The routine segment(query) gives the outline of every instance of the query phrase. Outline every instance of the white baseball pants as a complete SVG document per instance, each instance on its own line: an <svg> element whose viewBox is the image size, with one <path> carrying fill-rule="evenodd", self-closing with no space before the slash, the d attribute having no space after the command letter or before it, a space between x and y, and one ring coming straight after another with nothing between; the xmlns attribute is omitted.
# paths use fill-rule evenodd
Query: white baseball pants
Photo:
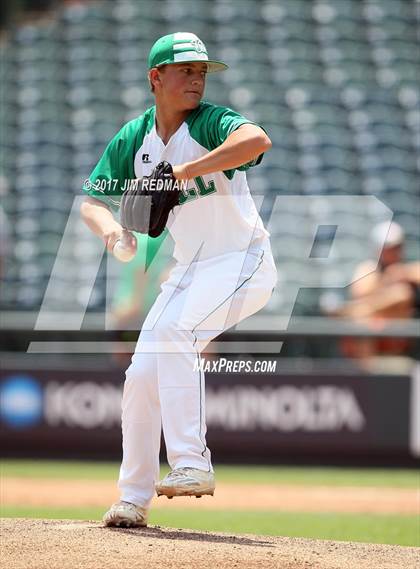
<svg viewBox="0 0 420 569"><path fill-rule="evenodd" d="M144 322L131 363L126 372L122 405L123 456L118 485L123 500L148 508L154 494L159 475L159 455L162 426L167 452L168 462L171 468L192 467L207 471L213 471L210 452L206 444L205 401L204 373L194 365L201 351L219 334L264 307L270 298L278 278L268 238L258 245L254 245L247 251L231 253L185 265L178 264L174 267Z"/></svg>

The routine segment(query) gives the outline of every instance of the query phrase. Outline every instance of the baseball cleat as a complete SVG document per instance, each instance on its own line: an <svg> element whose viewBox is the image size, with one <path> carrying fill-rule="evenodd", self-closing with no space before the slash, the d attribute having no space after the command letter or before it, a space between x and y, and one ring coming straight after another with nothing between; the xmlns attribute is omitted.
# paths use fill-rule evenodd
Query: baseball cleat
<svg viewBox="0 0 420 569"><path fill-rule="evenodd" d="M156 491L158 496L164 495L170 498L177 496L193 496L200 497L204 495L214 495L215 483L214 473L200 470L195 468L183 467L172 471L161 481L156 486Z"/></svg>
<svg viewBox="0 0 420 569"><path fill-rule="evenodd" d="M110 527L143 527L147 526L147 517L148 513L147 509L141 507L131 503L123 501L113 504L103 517L104 525Z"/></svg>

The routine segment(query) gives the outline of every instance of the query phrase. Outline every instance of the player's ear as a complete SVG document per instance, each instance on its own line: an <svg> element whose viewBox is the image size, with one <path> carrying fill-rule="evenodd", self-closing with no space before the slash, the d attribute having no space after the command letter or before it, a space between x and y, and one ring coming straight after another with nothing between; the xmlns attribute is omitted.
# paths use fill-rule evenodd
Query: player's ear
<svg viewBox="0 0 420 569"><path fill-rule="evenodd" d="M151 69L148 73L148 79L149 85L151 92L154 92L154 87L152 79L152 73L153 69Z"/></svg>
<svg viewBox="0 0 420 569"><path fill-rule="evenodd" d="M151 91L154 92L157 85L161 84L161 80L160 73L161 69L155 67L150 70L148 74L149 83L151 88Z"/></svg>
<svg viewBox="0 0 420 569"><path fill-rule="evenodd" d="M149 71L148 76L148 78L151 91L154 92L155 90L155 84L156 82L159 78L159 74L157 68L153 68Z"/></svg>

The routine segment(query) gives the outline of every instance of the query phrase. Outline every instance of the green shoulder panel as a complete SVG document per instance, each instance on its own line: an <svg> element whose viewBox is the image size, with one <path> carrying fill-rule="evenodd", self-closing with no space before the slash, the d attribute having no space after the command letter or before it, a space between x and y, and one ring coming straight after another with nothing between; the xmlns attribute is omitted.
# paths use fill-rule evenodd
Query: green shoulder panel
<svg viewBox="0 0 420 569"><path fill-rule="evenodd" d="M248 119L230 108L216 105L203 101L195 110L190 113L186 120L191 137L203 147L210 151L221 145L231 133L244 124L252 124L259 125L253 121ZM246 170L253 166L257 165L262 161L263 153L255 159L234 169L223 172L229 179L233 178L235 170Z"/></svg>
<svg viewBox="0 0 420 569"><path fill-rule="evenodd" d="M137 151L142 145L145 136L153 127L155 116L155 107L150 107L144 114L125 124L109 143L88 179L84 182L83 191L88 195L105 203L114 210L118 209L120 200L126 180L135 179L134 164L134 158Z"/></svg>

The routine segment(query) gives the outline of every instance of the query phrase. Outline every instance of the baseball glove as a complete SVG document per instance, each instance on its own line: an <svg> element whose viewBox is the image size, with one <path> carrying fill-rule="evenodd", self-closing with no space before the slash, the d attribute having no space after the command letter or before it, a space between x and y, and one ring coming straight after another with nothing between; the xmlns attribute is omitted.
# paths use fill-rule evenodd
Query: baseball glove
<svg viewBox="0 0 420 569"><path fill-rule="evenodd" d="M125 229L147 234L153 237L159 236L165 228L170 211L179 204L180 192L176 179L173 175L172 166L164 160L155 167L150 175L138 180L123 192L120 205L120 223Z"/></svg>

